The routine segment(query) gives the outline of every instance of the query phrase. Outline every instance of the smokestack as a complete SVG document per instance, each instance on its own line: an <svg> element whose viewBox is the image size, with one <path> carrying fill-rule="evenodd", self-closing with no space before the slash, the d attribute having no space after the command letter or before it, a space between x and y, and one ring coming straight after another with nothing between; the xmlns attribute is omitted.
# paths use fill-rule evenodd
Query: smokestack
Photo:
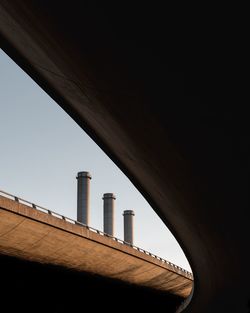
<svg viewBox="0 0 250 313"><path fill-rule="evenodd" d="M124 241L133 245L134 226L134 215L135 215L133 210L126 210L123 212L124 220Z"/></svg>
<svg viewBox="0 0 250 313"><path fill-rule="evenodd" d="M104 233L106 233L112 236L114 236L114 201L116 198L114 194L112 193L105 193L102 199L104 200L103 204L104 220L104 224L103 229L104 227Z"/></svg>
<svg viewBox="0 0 250 313"><path fill-rule="evenodd" d="M91 176L89 172L78 172L77 179L78 180L77 187L77 221L78 221L86 225L89 225L89 212L90 202L89 198L90 186L90 182Z"/></svg>

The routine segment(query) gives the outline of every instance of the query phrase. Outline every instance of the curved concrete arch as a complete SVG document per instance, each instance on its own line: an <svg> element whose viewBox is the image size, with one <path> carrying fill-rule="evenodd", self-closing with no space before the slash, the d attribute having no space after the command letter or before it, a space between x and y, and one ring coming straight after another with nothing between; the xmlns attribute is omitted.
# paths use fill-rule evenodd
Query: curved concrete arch
<svg viewBox="0 0 250 313"><path fill-rule="evenodd" d="M177 32L169 33L167 28L155 26L142 19L139 28L127 15L123 20L119 15L115 17L103 7L67 6L62 3L33 1L27 3L0 1L0 30L4 49L97 143L125 173L142 193L175 236L186 254L194 273L195 285L192 299L184 312L246 312L249 296L248 288L249 272L245 270L250 261L247 249L249 242L249 225L246 215L248 211L248 166L249 126L245 112L238 109L235 104L233 108L221 106L221 100L211 91L203 91L202 86L209 85L217 73L207 74L204 60L196 61L197 51L189 49L192 44L187 33ZM204 69L203 73L196 70L200 65Z"/></svg>

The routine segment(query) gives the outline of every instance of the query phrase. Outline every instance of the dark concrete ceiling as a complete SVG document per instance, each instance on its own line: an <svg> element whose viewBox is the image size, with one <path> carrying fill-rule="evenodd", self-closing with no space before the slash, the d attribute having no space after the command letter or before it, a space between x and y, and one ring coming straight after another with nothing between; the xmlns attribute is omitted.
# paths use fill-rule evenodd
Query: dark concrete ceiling
<svg viewBox="0 0 250 313"><path fill-rule="evenodd" d="M220 71L220 53L218 37L210 38L213 34L208 27L202 28L194 18L185 12L174 14L172 10L143 4L143 9L126 5L109 8L106 3L98 6L54 1L4 1L0 2L0 30L3 49L82 127L125 173L142 193L175 236L186 254L193 270L195 280L193 296L185 312L246 312L250 295L248 281L250 277L248 249L249 245L248 192L249 162L249 124L246 112L236 103L228 102L226 95L219 92L223 78Z"/></svg>

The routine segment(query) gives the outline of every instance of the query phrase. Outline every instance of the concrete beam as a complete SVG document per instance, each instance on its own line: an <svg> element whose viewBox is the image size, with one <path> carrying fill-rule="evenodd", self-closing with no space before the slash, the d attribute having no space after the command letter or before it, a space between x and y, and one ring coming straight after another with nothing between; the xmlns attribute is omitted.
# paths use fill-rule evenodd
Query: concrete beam
<svg viewBox="0 0 250 313"><path fill-rule="evenodd" d="M186 276L177 269L159 260L118 242L111 238L101 235L90 230L86 227L76 225L54 216L37 210L21 203L0 196L0 253L32 261L49 264L59 265L85 272L93 273L127 282L168 292L182 297L186 297L190 294L192 287L192 280Z"/></svg>

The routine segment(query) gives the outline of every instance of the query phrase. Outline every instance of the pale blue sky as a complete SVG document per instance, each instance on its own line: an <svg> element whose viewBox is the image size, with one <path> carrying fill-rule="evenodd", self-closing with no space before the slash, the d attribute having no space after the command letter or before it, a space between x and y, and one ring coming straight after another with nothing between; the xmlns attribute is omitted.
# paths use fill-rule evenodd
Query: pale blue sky
<svg viewBox="0 0 250 313"><path fill-rule="evenodd" d="M23 198L69 217L76 219L76 192L77 182L75 178L78 171L88 171L92 174L91 187L91 203L90 226L103 230L103 202L102 197L103 193L110 192L115 194L117 199L115 203L115 236L123 240L123 219L122 212L126 209L133 209L135 213L135 235L134 244L166 259L188 270L190 267L180 247L170 232L146 201L129 180L120 170L92 140L44 91L0 49L0 189Z"/></svg>

